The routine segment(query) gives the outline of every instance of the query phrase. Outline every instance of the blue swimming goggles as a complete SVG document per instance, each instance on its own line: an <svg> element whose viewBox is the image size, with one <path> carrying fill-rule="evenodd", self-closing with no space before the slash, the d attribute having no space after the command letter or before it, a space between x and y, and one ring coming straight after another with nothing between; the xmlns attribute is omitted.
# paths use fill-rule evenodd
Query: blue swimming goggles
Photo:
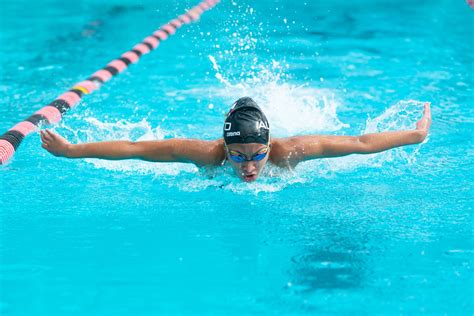
<svg viewBox="0 0 474 316"><path fill-rule="evenodd" d="M238 151L230 150L226 146L230 159L237 163L241 163L245 161L260 161L264 159L267 155L268 154L269 146L266 147L260 150L249 158L246 155L239 152Z"/></svg>

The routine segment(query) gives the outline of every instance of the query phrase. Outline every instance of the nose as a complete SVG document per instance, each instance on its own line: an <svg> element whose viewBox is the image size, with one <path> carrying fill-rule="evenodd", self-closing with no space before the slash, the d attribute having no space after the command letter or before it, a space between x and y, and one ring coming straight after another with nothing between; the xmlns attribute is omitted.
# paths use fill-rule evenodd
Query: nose
<svg viewBox="0 0 474 316"><path fill-rule="evenodd" d="M246 172L252 172L256 170L257 169L256 162L254 161L246 161L241 164L241 169Z"/></svg>

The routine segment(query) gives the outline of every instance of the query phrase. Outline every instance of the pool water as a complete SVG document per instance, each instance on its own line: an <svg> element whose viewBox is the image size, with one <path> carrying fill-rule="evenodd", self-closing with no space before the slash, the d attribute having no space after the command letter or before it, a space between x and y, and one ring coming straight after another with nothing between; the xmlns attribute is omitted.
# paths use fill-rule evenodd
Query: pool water
<svg viewBox="0 0 474 316"><path fill-rule="evenodd" d="M472 201L474 97L474 11L463 1L360 0L356 1L259 1L225 0L194 24L182 28L161 46L83 100L52 129L74 142L126 139L136 140L187 137L213 139L221 137L224 115L237 97L252 96L267 113L274 137L309 134L357 135L362 133L413 128L425 101L432 102L433 125L425 143L367 156L351 156L303 163L292 172L269 167L265 176L254 183L240 183L227 168L206 172L186 164L160 164L136 161L69 160L55 157L42 150L37 132L25 139L11 162L0 168L0 315L223 315L428 314L473 315L473 242ZM163 24L197 3L190 1L79 1L72 5L52 0L22 1L0 3L0 126L1 134L128 49Z"/></svg>

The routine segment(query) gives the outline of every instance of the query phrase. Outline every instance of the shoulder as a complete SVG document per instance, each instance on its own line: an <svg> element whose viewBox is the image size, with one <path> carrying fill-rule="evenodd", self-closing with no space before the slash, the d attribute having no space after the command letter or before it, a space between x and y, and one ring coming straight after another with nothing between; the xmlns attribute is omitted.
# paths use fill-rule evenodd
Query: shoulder
<svg viewBox="0 0 474 316"><path fill-rule="evenodd" d="M309 135L307 136L297 136L282 138L272 138L271 143L271 148L275 155L287 154L292 153L296 153L304 150L305 146L311 143L319 143L319 137L315 135Z"/></svg>
<svg viewBox="0 0 474 316"><path fill-rule="evenodd" d="M321 139L316 135L311 135L307 136L296 136L284 138L278 138L272 139L271 144L270 161L276 165L286 167L293 167L300 162L304 160L309 151L313 151L320 147L320 143Z"/></svg>
<svg viewBox="0 0 474 316"><path fill-rule="evenodd" d="M184 139L175 139L171 145L176 156L180 157L186 161L192 162L199 166L215 165L219 165L223 160L225 156L224 144L222 139L212 140Z"/></svg>
<svg viewBox="0 0 474 316"><path fill-rule="evenodd" d="M199 147L198 150L201 154L202 160L204 160L206 165L220 165L225 158L225 152L224 141L221 137L221 139L205 141L205 140L200 141L195 144Z"/></svg>
<svg viewBox="0 0 474 316"><path fill-rule="evenodd" d="M269 160L274 164L281 167L292 167L294 159L298 153L297 146L298 141L293 137L286 138L271 138L271 147Z"/></svg>

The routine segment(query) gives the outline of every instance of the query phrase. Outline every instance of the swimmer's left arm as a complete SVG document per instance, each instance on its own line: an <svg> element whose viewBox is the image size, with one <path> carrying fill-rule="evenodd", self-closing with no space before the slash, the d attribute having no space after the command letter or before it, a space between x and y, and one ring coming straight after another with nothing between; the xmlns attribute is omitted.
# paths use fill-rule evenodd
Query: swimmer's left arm
<svg viewBox="0 0 474 316"><path fill-rule="evenodd" d="M425 102L423 117L416 123L416 129L401 131L393 131L368 134L357 136L333 136L311 135L288 138L285 142L286 152L288 152L286 161L291 165L295 165L299 162L311 159L333 157L338 157L353 154L368 154L381 152L390 149L406 145L417 144L423 142L427 135L431 124L431 119L430 104Z"/></svg>
<svg viewBox="0 0 474 316"><path fill-rule="evenodd" d="M96 158L109 160L138 159L155 162L180 162L193 163L200 166L218 165L225 157L224 147L222 139L210 141L191 139L174 139L132 142L124 140L73 144L69 143L65 138L49 130L45 130L40 133L42 143L42 147L54 155L59 157L74 158Z"/></svg>

